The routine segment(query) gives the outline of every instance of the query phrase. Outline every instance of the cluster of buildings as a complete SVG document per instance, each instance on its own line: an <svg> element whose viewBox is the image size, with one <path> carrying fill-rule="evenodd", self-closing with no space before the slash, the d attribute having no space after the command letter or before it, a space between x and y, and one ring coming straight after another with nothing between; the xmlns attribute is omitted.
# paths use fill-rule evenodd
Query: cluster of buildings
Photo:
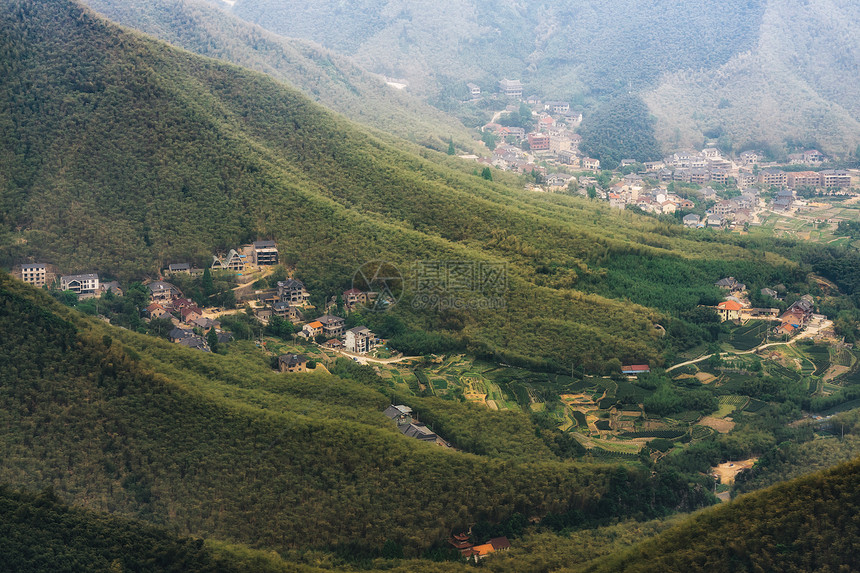
<svg viewBox="0 0 860 573"><path fill-rule="evenodd" d="M356 354L365 354L381 342L369 328L363 325L358 326L345 330L345 318L326 314L304 325L298 335L307 339L313 340L320 336L326 339L322 344L323 347L336 350L344 350Z"/></svg>
<svg viewBox="0 0 860 573"><path fill-rule="evenodd" d="M746 297L747 287L733 277L726 277L714 284L727 292L726 300L714 307L720 317L721 321L741 321L754 318L774 321L780 324L772 329L775 334L792 336L811 324L821 325L826 320L826 316L814 314L814 298L810 295L804 295L794 302L781 315L778 308L752 308ZM779 300L785 297L781 294L785 290L783 285L778 285L773 288L765 287L760 292L763 297Z"/></svg>
<svg viewBox="0 0 860 573"><path fill-rule="evenodd" d="M510 549L511 545L509 541L505 536L493 538L482 544L474 544L471 540L471 535L467 533L453 534L449 539L449 544L459 551L467 560L473 558L476 563L489 554Z"/></svg>
<svg viewBox="0 0 860 573"><path fill-rule="evenodd" d="M268 322L274 315L295 324L304 324L297 335L311 341L321 336L326 339L321 345L329 349L344 350L357 354L365 354L382 341L365 326L359 326L349 329L345 328L345 318L327 313L310 321L306 320L306 315L317 308L310 304L310 294L301 280L291 278L277 283L277 290L258 292L257 297L258 306L255 310L255 316L263 322ZM344 310L350 312L374 299L376 293L363 291L354 288L343 292ZM327 305L326 311L333 305Z"/></svg>
<svg viewBox="0 0 860 573"><path fill-rule="evenodd" d="M38 288L49 287L56 287L61 290L74 292L80 300L99 297L108 291L112 291L114 295L122 296L122 289L117 281L102 282L96 272L65 275L57 276L50 265L45 263L31 263L19 265L13 272L19 279Z"/></svg>
<svg viewBox="0 0 860 573"><path fill-rule="evenodd" d="M432 431L424 424L416 420L413 416L413 412L410 407L403 405L395 405L391 404L383 413L386 417L395 422L398 428L404 435L423 441L434 443L441 446L448 447L452 446Z"/></svg>
<svg viewBox="0 0 860 573"><path fill-rule="evenodd" d="M155 319L170 320L174 327L168 334L168 339L172 342L191 348L206 351L211 351L205 336L212 330L216 331L218 343L228 343L232 338L230 334L221 331L221 325L219 321L204 316L204 312L198 305L188 298L184 298L180 290L175 285L162 281L152 281L146 284L150 294L151 304L145 308L145 315L151 320Z"/></svg>
<svg viewBox="0 0 860 573"><path fill-rule="evenodd" d="M542 110L532 112L536 125L533 131L527 133L523 127L505 126L492 122L482 127L482 131L494 134L501 142L494 148L492 158L480 160L480 162L505 170L528 173L536 170L545 175L545 168L536 164L538 161L566 166L572 169L590 170L595 171L600 169L600 160L584 156L579 149L583 137L572 130L582 121L582 115L571 111L567 102L541 102L533 100L534 106ZM508 111L517 111L512 105Z"/></svg>
<svg viewBox="0 0 860 573"><path fill-rule="evenodd" d="M225 254L213 255L213 260L210 267L214 270L227 270L242 273L249 265L262 266L268 266L277 265L279 261L279 255L275 240L259 240L250 245L241 246L238 250L232 248Z"/></svg>
<svg viewBox="0 0 860 573"><path fill-rule="evenodd" d="M842 170L802 171L784 171L776 163L764 163L761 155L754 151L742 152L735 161L723 156L719 149L710 147L697 152L678 152L666 157L661 161L644 163L645 172L654 173L653 177L661 182L677 181L687 183L704 184L711 182L722 184L733 182L742 190L753 185L772 186L797 190L804 187L828 189L845 189L851 186L851 178L849 172ZM791 163L818 166L827 159L817 151L812 150L797 155L800 159ZM803 157L811 158L804 161Z"/></svg>
<svg viewBox="0 0 860 573"><path fill-rule="evenodd" d="M814 321L820 321L824 319L824 316L814 314L814 300L812 296L808 295L803 295L802 297L790 305L783 314L779 317L780 325L773 330L777 334L791 336Z"/></svg>

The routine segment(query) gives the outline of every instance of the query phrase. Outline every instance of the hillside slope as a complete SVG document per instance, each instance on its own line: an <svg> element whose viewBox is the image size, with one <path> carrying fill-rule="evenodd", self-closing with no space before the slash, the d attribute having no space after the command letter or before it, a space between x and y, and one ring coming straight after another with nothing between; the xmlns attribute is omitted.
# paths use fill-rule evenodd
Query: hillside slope
<svg viewBox="0 0 860 573"><path fill-rule="evenodd" d="M86 4L110 19L204 56L218 58L247 68L266 73L295 87L312 99L356 121L419 144L442 150L447 149L449 139L453 139L458 148L469 151L475 146L471 133L455 119L424 103L416 97L386 85L381 78L369 74L344 57L309 42L281 37L249 24L206 3L193 0L172 1L162 0L145 1L87 0Z"/></svg>
<svg viewBox="0 0 860 573"><path fill-rule="evenodd" d="M34 258L55 263L62 272L95 270L128 278L155 274L168 263L183 259L207 265L213 252L261 237L277 238L284 260L296 265L296 274L322 297L343 291L362 262L383 259L399 266L408 282L404 302L394 309L414 327L444 331L477 352L564 369L574 365L598 372L608 359L660 362L661 342L653 324L717 296L712 282L726 275L742 276L748 283L794 280L799 266L742 239L688 234L680 228L568 196L522 192L517 181L487 182L471 173L474 165L425 150L381 140L265 76L196 56L121 30L71 3L18 0L0 5L2 83L0 87L0 262L7 265ZM420 260L507 264L503 309L415 309L411 303L423 294L414 286ZM463 297L480 298L481 292L469 291Z"/></svg>
<svg viewBox="0 0 860 573"><path fill-rule="evenodd" d="M860 85L856 79L860 70L860 43L855 32L860 18L860 7L852 3L827 0L804 2L793 0L768 0L756 45L751 50L740 53L723 65L713 69L680 71L667 74L656 87L643 96L658 119L658 136L664 141L683 146L700 146L704 132L717 133L738 147L758 141L781 143L791 141L833 152L853 151L860 143Z"/></svg>
<svg viewBox="0 0 860 573"><path fill-rule="evenodd" d="M860 141L857 70L858 48L855 30L860 20L856 4L846 0L761 0L687 4L669 1L647 2L631 0L594 5L584 0L519 4L503 0L462 0L442 5L417 5L399 0L370 0L345 6L331 0L312 4L266 0L238 0L232 9L235 14L285 35L311 39L342 53L352 54L365 69L408 79L416 92L429 97L463 92L466 81L474 81L492 93L501 77L522 78L528 92L554 99L573 99L580 104L631 91L644 94L658 119L657 132L665 149L701 145L703 134L719 127L738 146L761 140L778 145L791 141L815 142L829 152L852 152Z"/></svg>
<svg viewBox="0 0 860 573"><path fill-rule="evenodd" d="M760 4L734 0L721 4L719 11L703 5L695 11L676 3L627 0L596 6L584 1L518 3L505 0L473 0L419 5L401 0L367 0L347 6L328 0L310 5L296 1L238 0L231 10L239 16L285 35L307 38L344 53L354 54L358 62L369 70L411 80L419 92L433 93L443 80L478 81L491 90L502 76L522 77L531 90L559 97L590 90L605 92L649 82L665 70L724 63L738 50L751 45L761 12Z"/></svg>
<svg viewBox="0 0 860 573"><path fill-rule="evenodd" d="M760 492L744 496L729 504L706 510L675 527L637 546L622 557L607 559L587 570L598 572L687 572L788 571L819 572L856 570L860 562L857 547L860 530L856 516L860 494L860 461L856 460L826 471L775 486Z"/></svg>
<svg viewBox="0 0 860 573"><path fill-rule="evenodd" d="M480 520L502 522L516 513L532 515L579 510L590 521L617 515L655 515L708 503L708 495L671 476L655 478L645 469L561 462L539 441L526 415L487 411L454 402L446 406L483 423L486 433L475 437L487 451L498 451L505 440L509 451L479 456L404 437L381 412L389 403L386 383L339 378L325 373L281 374L273 371L259 350L236 343L226 356L203 353L105 324L58 305L44 294L0 274L0 423L3 427L0 483L29 488L53 487L64 501L167 526L177 532L274 549L349 547L379 548L388 539L415 552L443 542L452 529Z"/></svg>

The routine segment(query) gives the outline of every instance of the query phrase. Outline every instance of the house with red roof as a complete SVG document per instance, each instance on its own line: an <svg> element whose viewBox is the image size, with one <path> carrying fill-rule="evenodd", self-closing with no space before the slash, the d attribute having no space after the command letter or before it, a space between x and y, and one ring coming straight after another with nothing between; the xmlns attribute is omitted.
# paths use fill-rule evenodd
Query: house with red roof
<svg viewBox="0 0 860 573"><path fill-rule="evenodd" d="M723 322L730 320L736 320L740 319L741 311L744 307L739 303L732 300L724 301L718 304L716 308L718 314Z"/></svg>
<svg viewBox="0 0 860 573"><path fill-rule="evenodd" d="M623 365L622 368L622 373L629 375L637 375L650 372L650 368L649 365Z"/></svg>

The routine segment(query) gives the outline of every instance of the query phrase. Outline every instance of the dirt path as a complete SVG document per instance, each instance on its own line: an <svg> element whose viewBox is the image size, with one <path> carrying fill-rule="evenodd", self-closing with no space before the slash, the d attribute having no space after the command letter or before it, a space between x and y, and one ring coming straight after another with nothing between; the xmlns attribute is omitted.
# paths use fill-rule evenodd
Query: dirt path
<svg viewBox="0 0 860 573"><path fill-rule="evenodd" d="M409 360L422 358L419 356L402 356L397 358L381 359L369 357L365 355L353 353L345 350L330 349L334 352L348 358L355 358L358 363L363 364L373 363L376 364L388 364L397 363Z"/></svg>
<svg viewBox="0 0 860 573"><path fill-rule="evenodd" d="M792 345L802 339L814 337L819 331L833 324L828 320L814 327L809 327L792 339L787 342L778 342L763 344L746 351L724 352L710 354L691 360L674 365L666 369L666 373L678 368L706 360L715 354L722 356L728 356L750 354L755 353L768 347L783 345Z"/></svg>

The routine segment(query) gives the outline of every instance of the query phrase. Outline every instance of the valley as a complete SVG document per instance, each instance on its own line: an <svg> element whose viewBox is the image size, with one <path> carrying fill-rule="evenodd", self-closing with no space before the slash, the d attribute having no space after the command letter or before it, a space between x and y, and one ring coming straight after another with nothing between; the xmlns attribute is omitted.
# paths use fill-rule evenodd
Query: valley
<svg viewBox="0 0 860 573"><path fill-rule="evenodd" d="M0 7L0 562L14 571L389 571L831 571L856 569L856 496L860 442L860 197L851 85L833 86L857 46L833 16L851 20L853 8L834 2L812 7L781 0L724 3L720 11L625 2L610 6L464 0L436 7L377 1L310 5L262 0L210 1L9 0ZM796 22L812 10L828 39L812 46ZM800 98L793 107L763 78L780 80ZM765 130L749 123L770 107L783 111ZM786 57L782 35L809 48L804 57ZM735 84L756 82L760 106ZM722 98L712 111L700 91Z"/></svg>

